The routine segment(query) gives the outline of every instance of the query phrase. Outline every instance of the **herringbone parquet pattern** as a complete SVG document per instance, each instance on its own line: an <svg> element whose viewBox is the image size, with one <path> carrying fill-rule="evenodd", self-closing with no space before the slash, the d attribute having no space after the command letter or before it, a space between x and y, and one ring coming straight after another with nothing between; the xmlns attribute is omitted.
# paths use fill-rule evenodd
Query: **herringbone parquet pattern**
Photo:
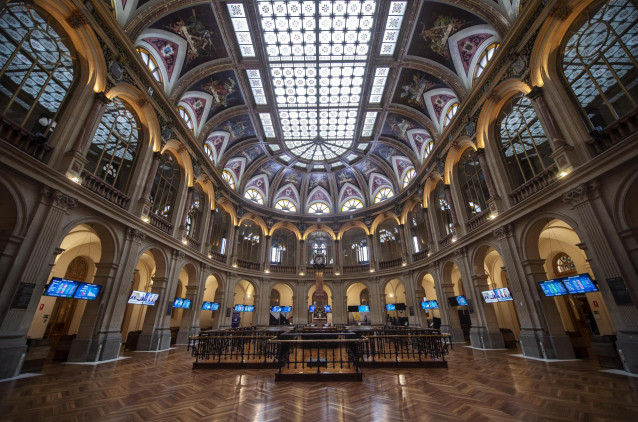
<svg viewBox="0 0 638 422"><path fill-rule="evenodd" d="M365 369L363 382L341 383L310 383L274 382L273 370L191 370L192 360L183 348L157 354L129 353L130 359L94 366L52 364L46 367L42 376L0 383L0 420L37 422L42 421L192 421L196 420L217 421L450 421L638 421L638 379L598 372L596 363L589 361L553 363L549 364L509 356L507 351L481 351L455 347L449 356L449 369Z"/></svg>

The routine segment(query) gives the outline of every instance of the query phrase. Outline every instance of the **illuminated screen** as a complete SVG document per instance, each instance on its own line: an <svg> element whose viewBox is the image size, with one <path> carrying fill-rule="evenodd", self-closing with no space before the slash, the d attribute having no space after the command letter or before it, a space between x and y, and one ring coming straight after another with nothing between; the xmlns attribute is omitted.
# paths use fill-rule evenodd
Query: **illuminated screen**
<svg viewBox="0 0 638 422"><path fill-rule="evenodd" d="M326 313L331 312L331 307L328 305L324 306L324 308Z"/></svg>
<svg viewBox="0 0 638 422"><path fill-rule="evenodd" d="M432 300L430 301L427 302L430 304L430 309L438 309L439 307L437 300Z"/></svg>
<svg viewBox="0 0 638 422"><path fill-rule="evenodd" d="M251 305L245 305L244 308L244 312L254 312L255 306Z"/></svg>
<svg viewBox="0 0 638 422"><path fill-rule="evenodd" d="M86 283L80 283L73 296L74 299L91 300L95 300L101 290L102 286L94 284Z"/></svg>
<svg viewBox="0 0 638 422"><path fill-rule="evenodd" d="M280 312L282 311L282 307L278 306L274 306L272 307L271 308L271 312Z"/></svg>
<svg viewBox="0 0 638 422"><path fill-rule="evenodd" d="M386 304L385 307L386 307L386 311L392 311L396 310L395 305L393 304Z"/></svg>
<svg viewBox="0 0 638 422"><path fill-rule="evenodd" d="M154 293L145 292L139 291L133 291L127 303L134 304L138 304L145 305L154 306L157 300L159 295Z"/></svg>
<svg viewBox="0 0 638 422"><path fill-rule="evenodd" d="M203 302L202 309L203 310L212 310L212 303L210 302Z"/></svg>
<svg viewBox="0 0 638 422"><path fill-rule="evenodd" d="M49 296L67 298L71 298L74 294L79 285L79 283L75 281L59 278L54 277L51 281L44 293L45 296Z"/></svg>
<svg viewBox="0 0 638 422"><path fill-rule="evenodd" d="M173 306L175 308L182 308L184 304L184 299L180 298L175 298Z"/></svg>
<svg viewBox="0 0 638 422"><path fill-rule="evenodd" d="M569 294L578 294L598 291L598 289L589 275L590 274L579 274L579 275L567 277L562 279L562 281L567 290Z"/></svg>
<svg viewBox="0 0 638 422"><path fill-rule="evenodd" d="M494 290L490 290L486 291L483 291L482 294L483 297L485 302L487 303L491 303L498 302L498 299Z"/></svg>
<svg viewBox="0 0 638 422"><path fill-rule="evenodd" d="M292 311L292 307L290 306L284 306L282 307L281 308L281 312L290 312Z"/></svg>
<svg viewBox="0 0 638 422"><path fill-rule="evenodd" d="M214 301L211 305L211 310L213 311L217 311L219 308L220 304L215 302Z"/></svg>
<svg viewBox="0 0 638 422"><path fill-rule="evenodd" d="M548 297L564 295L569 294L565 286L560 279L553 279L555 280L550 280L538 283L540 286L544 294Z"/></svg>
<svg viewBox="0 0 638 422"><path fill-rule="evenodd" d="M508 288L498 288L500 289L495 289L494 292L499 302L506 301L512 301L513 299L510 292Z"/></svg>
<svg viewBox="0 0 638 422"><path fill-rule="evenodd" d="M361 312L369 312L370 310L369 306L367 305L361 305L358 307L358 311Z"/></svg>
<svg viewBox="0 0 638 422"><path fill-rule="evenodd" d="M309 306L309 312L315 312L316 307L314 305L310 305L312 306Z"/></svg>
<svg viewBox="0 0 638 422"><path fill-rule="evenodd" d="M237 312L243 312L244 310L244 305L235 305L234 307L234 311Z"/></svg>

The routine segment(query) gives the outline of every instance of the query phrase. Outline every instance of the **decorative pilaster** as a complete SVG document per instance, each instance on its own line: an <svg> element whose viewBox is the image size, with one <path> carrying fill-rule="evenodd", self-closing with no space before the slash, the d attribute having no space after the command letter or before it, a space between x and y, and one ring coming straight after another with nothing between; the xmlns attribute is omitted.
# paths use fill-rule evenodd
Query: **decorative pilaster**
<svg viewBox="0 0 638 422"><path fill-rule="evenodd" d="M152 205L150 202L150 196L153 185L155 178L159 165L161 157L161 152L153 152L153 158L145 183L143 192L141 197L138 202L140 211L140 215L143 220L148 221Z"/></svg>
<svg viewBox="0 0 638 422"><path fill-rule="evenodd" d="M194 187L190 186L192 187L188 187L186 200L184 206L181 225L179 226L181 237L186 236L186 228L188 217L192 204L193 197L194 191Z"/></svg>
<svg viewBox="0 0 638 422"><path fill-rule="evenodd" d="M266 235L265 238L265 250L263 256L263 261L264 265L263 269L265 272L269 272L271 263L270 260L270 253L272 245L272 236L270 235Z"/></svg>
<svg viewBox="0 0 638 422"><path fill-rule="evenodd" d="M368 237L368 244L369 256L370 270L372 271L376 270L376 265L377 261L376 254L376 247L374 243L374 234L369 234Z"/></svg>
<svg viewBox="0 0 638 422"><path fill-rule="evenodd" d="M405 231L405 225L400 223L399 228L399 234L401 246L402 258L402 264L405 265L408 263L408 254L406 238Z"/></svg>
<svg viewBox="0 0 638 422"><path fill-rule="evenodd" d="M444 184L444 189L445 197L448 203L450 215L451 215L452 222L454 229L454 233L456 236L456 230L458 230L458 220L454 204L452 198L451 190L450 186L446 184L445 186Z"/></svg>

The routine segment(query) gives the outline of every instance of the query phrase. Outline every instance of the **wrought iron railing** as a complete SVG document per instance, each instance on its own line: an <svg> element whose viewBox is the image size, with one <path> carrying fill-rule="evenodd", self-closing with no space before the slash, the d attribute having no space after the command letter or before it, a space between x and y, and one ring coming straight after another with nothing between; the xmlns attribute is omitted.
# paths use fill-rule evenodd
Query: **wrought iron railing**
<svg viewBox="0 0 638 422"><path fill-rule="evenodd" d="M439 245L442 247L445 247L451 244L454 236L454 233L450 233L447 235L439 241Z"/></svg>
<svg viewBox="0 0 638 422"><path fill-rule="evenodd" d="M334 268L330 266L326 266L323 270L324 274L333 274ZM315 272L315 268L313 267L307 267L307 273L310 274L314 274Z"/></svg>
<svg viewBox="0 0 638 422"><path fill-rule="evenodd" d="M596 156L600 154L615 145L634 136L638 131L638 107L635 108L629 113L608 126L604 129L598 129L589 133L593 136L587 142L589 145L592 155Z"/></svg>
<svg viewBox="0 0 638 422"><path fill-rule="evenodd" d="M449 335L445 334L416 334L408 331L400 334L375 334L365 337L369 341L364 345L363 356L364 362L370 363L376 365L386 363L412 363L436 360L445 361L445 355L449 354Z"/></svg>
<svg viewBox="0 0 638 422"><path fill-rule="evenodd" d="M235 332L218 332L199 335L189 338L189 344L188 348L195 359L195 365L202 361L206 361L214 363L235 364L257 363L268 364L273 364L275 355L273 345L268 343L268 340L276 338L272 332L260 332L239 331Z"/></svg>

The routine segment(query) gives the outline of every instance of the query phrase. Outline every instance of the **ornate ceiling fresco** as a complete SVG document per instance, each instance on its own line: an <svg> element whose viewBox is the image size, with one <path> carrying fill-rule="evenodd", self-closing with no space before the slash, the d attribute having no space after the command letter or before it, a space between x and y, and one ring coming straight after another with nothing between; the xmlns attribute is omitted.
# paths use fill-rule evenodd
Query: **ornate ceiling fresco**
<svg viewBox="0 0 638 422"><path fill-rule="evenodd" d="M411 188L411 179L427 163L429 155L507 30L519 6L506 0L458 0L451 2L404 0L237 0L219 1L113 0L116 17L142 55L150 56L148 64L159 83L175 106L219 173L239 195L282 212L339 214L374 205Z"/></svg>

